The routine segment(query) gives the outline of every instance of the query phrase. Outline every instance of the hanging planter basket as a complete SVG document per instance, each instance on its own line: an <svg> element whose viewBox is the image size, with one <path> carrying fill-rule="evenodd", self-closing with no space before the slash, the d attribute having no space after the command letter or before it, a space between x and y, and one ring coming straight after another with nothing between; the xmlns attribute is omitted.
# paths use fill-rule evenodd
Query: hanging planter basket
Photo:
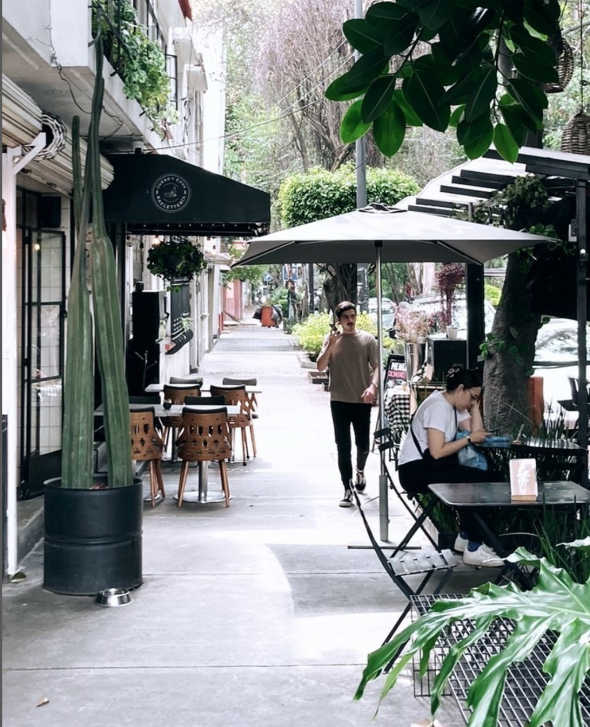
<svg viewBox="0 0 590 727"><path fill-rule="evenodd" d="M556 82L544 84L543 89L546 93L558 93L563 92L570 82L572 78L575 64L573 49L565 40L562 40L563 49L558 61L557 67L558 81Z"/></svg>
<svg viewBox="0 0 590 727"><path fill-rule="evenodd" d="M160 277L169 282L188 281L199 275L206 268L206 261L202 251L184 238L173 238L169 241L165 241L151 247L148 254L147 267L151 273Z"/></svg>
<svg viewBox="0 0 590 727"><path fill-rule="evenodd" d="M561 143L561 151L570 153L586 155L590 154L590 116L580 110L566 126L563 131Z"/></svg>

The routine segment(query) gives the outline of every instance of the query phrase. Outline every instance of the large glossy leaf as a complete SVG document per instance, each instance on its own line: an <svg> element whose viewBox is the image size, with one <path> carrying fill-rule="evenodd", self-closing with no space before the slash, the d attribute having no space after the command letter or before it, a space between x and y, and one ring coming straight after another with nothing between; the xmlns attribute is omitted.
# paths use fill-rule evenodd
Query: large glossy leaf
<svg viewBox="0 0 590 727"><path fill-rule="evenodd" d="M373 135L377 146L382 153L387 156L393 156L399 149L403 142L405 134L406 122L404 115L401 109L394 100L384 113L375 120L373 124Z"/></svg>
<svg viewBox="0 0 590 727"><path fill-rule="evenodd" d="M355 83L351 83L348 79L347 74L344 75L334 80L328 87L325 92L326 98L333 101L342 101L351 100L365 93L367 88L367 84L358 81Z"/></svg>
<svg viewBox="0 0 590 727"><path fill-rule="evenodd" d="M425 27L432 30L438 30L447 22L451 8L450 0L431 0L426 4L421 6L418 10L418 14Z"/></svg>
<svg viewBox="0 0 590 727"><path fill-rule="evenodd" d="M537 125L533 118L526 112L522 106L515 101L508 95L506 95L513 103L506 103L501 100L498 105L498 107L503 117L505 123L514 139L521 146L524 139L524 136L527 130L533 132L537 130Z"/></svg>
<svg viewBox="0 0 590 727"><path fill-rule="evenodd" d="M464 117L465 108L465 104L461 104L455 108L451 115L449 122L450 127L456 128L461 121Z"/></svg>
<svg viewBox="0 0 590 727"><path fill-rule="evenodd" d="M371 24L365 19L352 19L347 21L343 25L343 31L345 36L353 48L362 53L367 53L381 45L386 35L384 27L379 28Z"/></svg>
<svg viewBox="0 0 590 727"><path fill-rule="evenodd" d="M480 158L489 148L493 139L493 127L488 113L484 113L471 121L460 122L458 129L464 124L463 135L462 134L464 150L467 156L471 159Z"/></svg>
<svg viewBox="0 0 590 727"><path fill-rule="evenodd" d="M353 86L363 83L368 86L372 81L379 77L387 66L389 61L384 55L382 47L378 47L359 58L352 67L345 75L347 82Z"/></svg>
<svg viewBox="0 0 590 727"><path fill-rule="evenodd" d="M361 113L362 100L359 100L350 106L343 118L341 125L341 138L344 143L351 143L362 137L370 129L371 123L367 123L362 120Z"/></svg>
<svg viewBox="0 0 590 727"><path fill-rule="evenodd" d="M395 23L394 27L389 31L384 43L384 48L386 56L390 57L407 49L411 43L418 23L418 18L413 12L409 12Z"/></svg>
<svg viewBox="0 0 590 727"><path fill-rule="evenodd" d="M411 106L407 102L402 89L396 89L394 93L394 100L400 107L404 114L407 125L419 127L423 126L423 122L417 115Z"/></svg>
<svg viewBox="0 0 590 727"><path fill-rule="evenodd" d="M559 28L560 7L558 0L526 0L523 9L524 18L529 25L537 31L547 36L553 36L558 34Z"/></svg>
<svg viewBox="0 0 590 727"><path fill-rule="evenodd" d="M395 90L396 80L395 76L384 76L373 82L369 88L362 102L361 111L362 120L366 123L370 123L382 114L389 105L393 96Z"/></svg>
<svg viewBox="0 0 590 727"><path fill-rule="evenodd" d="M540 89L529 81L522 79L513 79L507 82L507 87L510 93L523 107L526 111L535 121L540 127L543 119L543 110L547 108L548 102L546 97Z"/></svg>
<svg viewBox="0 0 590 727"><path fill-rule="evenodd" d="M535 63L544 66L554 66L558 63L554 52L547 42L534 37L523 27L513 26L509 30L510 38L515 44L527 57L531 63Z"/></svg>
<svg viewBox="0 0 590 727"><path fill-rule="evenodd" d="M404 80L403 87L404 96L424 123L437 131L445 131L450 117L450 106L445 103L441 104L444 94L444 87L428 73L424 71L417 70L408 78Z"/></svg>
<svg viewBox="0 0 590 727"><path fill-rule="evenodd" d="M520 53L516 53L512 58L513 64L520 75L534 81L545 83L558 82L559 78L556 68L548 65L542 65L532 59L527 55Z"/></svg>
<svg viewBox="0 0 590 727"><path fill-rule="evenodd" d="M370 655L354 699L360 699L368 682L383 675L385 667L394 659L393 667L386 677L381 694L382 700L395 684L400 674L413 657L420 657L421 670L424 675L437 640L452 622L471 620L475 625L470 635L454 646L443 660L433 689L432 712L436 713L442 691L454 666L469 646L488 636L489 629L496 618L508 619L516 625L501 651L489 660L469 689L468 702L473 710L468 723L469 727L485 727L498 724L498 709L503 694L507 668L512 664L523 661L547 631L557 632L558 638L543 667L550 679L534 708L529 727L540 727L549 722L560 727L582 727L579 698L581 684L590 672L590 580L584 584L575 583L566 572L521 549L509 558L513 562L539 568L538 584L529 592L521 592L515 585L499 586L488 584L473 590L467 597L454 601L439 600L427 614L421 617L388 643Z"/></svg>
<svg viewBox="0 0 590 727"><path fill-rule="evenodd" d="M389 2L380 2L370 6L366 14L366 20L377 28L388 27L388 22L392 20L399 20L408 14L408 8L397 3Z"/></svg>
<svg viewBox="0 0 590 727"><path fill-rule="evenodd" d="M497 85L496 69L494 65L487 65L480 69L478 73L472 75L472 89L466 105L466 120L471 121L487 110L495 96Z"/></svg>
<svg viewBox="0 0 590 727"><path fill-rule="evenodd" d="M519 146L516 142L511 133L506 125L499 123L497 123L494 129L493 141L494 145L501 156L507 161L511 163L515 162L518 156Z"/></svg>

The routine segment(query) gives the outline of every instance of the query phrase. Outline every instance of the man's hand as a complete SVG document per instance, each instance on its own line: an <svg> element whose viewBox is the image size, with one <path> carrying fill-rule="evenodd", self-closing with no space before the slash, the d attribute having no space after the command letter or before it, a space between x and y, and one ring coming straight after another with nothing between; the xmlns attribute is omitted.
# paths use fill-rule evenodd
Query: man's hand
<svg viewBox="0 0 590 727"><path fill-rule="evenodd" d="M363 403L368 404L372 404L376 401L377 391L377 386L372 383L365 390L361 396Z"/></svg>

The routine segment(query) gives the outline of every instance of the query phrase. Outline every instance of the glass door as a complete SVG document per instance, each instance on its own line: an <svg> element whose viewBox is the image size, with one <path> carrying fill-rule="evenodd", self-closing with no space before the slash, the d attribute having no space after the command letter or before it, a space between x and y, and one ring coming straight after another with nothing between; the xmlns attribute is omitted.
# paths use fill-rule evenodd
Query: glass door
<svg viewBox="0 0 590 727"><path fill-rule="evenodd" d="M61 232L24 228L22 242L21 367L20 446L21 480L21 499L27 499L42 493L44 480L61 475L61 433L62 429L64 352L63 340L65 304L65 234Z"/></svg>

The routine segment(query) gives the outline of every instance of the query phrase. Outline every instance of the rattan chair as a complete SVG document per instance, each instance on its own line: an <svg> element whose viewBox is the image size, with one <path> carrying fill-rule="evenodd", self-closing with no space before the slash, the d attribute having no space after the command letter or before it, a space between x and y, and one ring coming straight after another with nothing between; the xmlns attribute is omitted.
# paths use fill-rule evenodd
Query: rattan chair
<svg viewBox="0 0 590 727"><path fill-rule="evenodd" d="M226 407L211 407L211 411L203 412L198 412L188 409L183 410L183 426L177 442L178 457L182 460L178 492L178 507L181 507L187 480L189 464L194 461L198 463L201 477L203 464L216 460L219 464L221 484L225 498L225 506L229 507L230 494L226 462L232 455L230 431L228 423Z"/></svg>
<svg viewBox="0 0 590 727"><path fill-rule="evenodd" d="M169 402L173 405L183 405L187 396L196 397L200 397L201 393L200 384L190 383L185 385L177 384L172 385L165 384L163 390L164 400ZM176 430L182 426L182 416L167 416L162 419L164 427L164 439L165 447L168 448L171 430L173 433L172 443L176 438Z"/></svg>
<svg viewBox="0 0 590 727"><path fill-rule="evenodd" d="M154 506L159 495L163 500L165 496L161 465L164 448L162 439L155 425L155 414L153 406L140 409L130 410L131 452L133 461L148 461L150 470L150 489L152 506Z"/></svg>
<svg viewBox="0 0 590 727"><path fill-rule="evenodd" d="M252 402L247 393L244 385L238 386L223 385L219 386L211 385L210 390L211 396L224 396L227 405L236 405L240 407L240 412L236 416L232 416L228 418L229 425L232 432L232 447L235 447L235 430L239 429L241 433L243 461L243 465L247 465L247 461L250 457L246 433L247 429L250 433L252 448L252 456L256 457L256 447L252 414Z"/></svg>

